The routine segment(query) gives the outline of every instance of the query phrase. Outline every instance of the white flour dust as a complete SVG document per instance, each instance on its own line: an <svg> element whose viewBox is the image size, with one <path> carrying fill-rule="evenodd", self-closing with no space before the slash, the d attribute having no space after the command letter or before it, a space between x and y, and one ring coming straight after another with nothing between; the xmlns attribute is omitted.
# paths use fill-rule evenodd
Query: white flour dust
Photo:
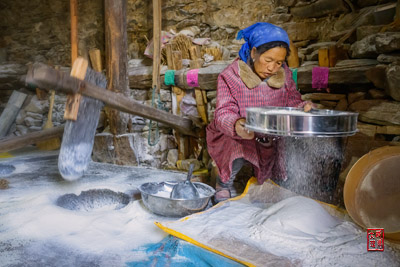
<svg viewBox="0 0 400 267"><path fill-rule="evenodd" d="M60 152L59 156L58 165L60 172L64 179L71 181L78 179L83 176L84 173L87 169L89 162L90 164L91 158L92 144L86 143L79 143L77 144L69 144L65 146L62 146Z"/></svg>
<svg viewBox="0 0 400 267"><path fill-rule="evenodd" d="M148 258L146 252L135 251L143 245L159 242L168 235L153 223L172 219L155 215L146 209L141 200L132 199L133 194L138 194L137 188L140 184L151 181L161 182L168 178L169 174L175 178L183 178L185 174L177 173L169 173L156 170L151 171L145 168L132 168L103 164L91 163L84 177L74 182L67 182L59 176L55 161L28 162L13 164L16 168L12 175L7 178L10 182L10 188L0 193L0 266L41 266L40 262L45 263L56 262L64 266L86 266L90 265L103 266L121 266L130 261L137 261ZM117 209L112 209L116 204L105 197L99 199L100 203L92 209L85 209L72 210L58 206L57 201L60 197L69 194L79 195L84 191L102 189L108 189L114 192L121 192L131 197L129 203L124 207Z"/></svg>

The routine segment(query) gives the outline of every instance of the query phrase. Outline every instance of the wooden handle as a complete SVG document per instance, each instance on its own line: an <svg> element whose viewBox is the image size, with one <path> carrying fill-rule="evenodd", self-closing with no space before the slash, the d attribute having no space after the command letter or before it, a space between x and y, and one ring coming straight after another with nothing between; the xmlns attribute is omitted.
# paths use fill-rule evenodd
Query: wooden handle
<svg viewBox="0 0 400 267"><path fill-rule="evenodd" d="M55 91L53 90L51 90L50 102L48 116L48 121L51 121L52 119L52 114L54 102L55 95Z"/></svg>

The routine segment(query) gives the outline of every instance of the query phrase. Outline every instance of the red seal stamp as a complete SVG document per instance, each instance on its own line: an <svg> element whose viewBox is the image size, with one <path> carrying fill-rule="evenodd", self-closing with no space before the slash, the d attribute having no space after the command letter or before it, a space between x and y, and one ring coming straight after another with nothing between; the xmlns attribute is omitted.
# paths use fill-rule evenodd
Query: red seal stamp
<svg viewBox="0 0 400 267"><path fill-rule="evenodd" d="M384 251L384 229L382 228L368 228L367 231L367 250L370 251Z"/></svg>

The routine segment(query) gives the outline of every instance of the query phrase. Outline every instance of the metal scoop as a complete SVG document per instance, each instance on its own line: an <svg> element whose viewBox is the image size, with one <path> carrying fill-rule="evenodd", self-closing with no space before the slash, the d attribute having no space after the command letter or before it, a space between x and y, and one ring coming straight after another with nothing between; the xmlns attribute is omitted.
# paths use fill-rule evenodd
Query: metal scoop
<svg viewBox="0 0 400 267"><path fill-rule="evenodd" d="M175 199L196 199L200 197L198 190L190 180L191 179L194 167L194 164L190 164L188 173L187 178L187 180L183 182L180 182L174 186L171 193L170 198Z"/></svg>

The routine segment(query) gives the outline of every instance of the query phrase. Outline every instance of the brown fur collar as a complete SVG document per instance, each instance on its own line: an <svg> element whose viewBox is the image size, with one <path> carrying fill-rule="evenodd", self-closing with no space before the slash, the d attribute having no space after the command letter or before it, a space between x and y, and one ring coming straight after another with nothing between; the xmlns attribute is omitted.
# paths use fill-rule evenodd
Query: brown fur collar
<svg viewBox="0 0 400 267"><path fill-rule="evenodd" d="M245 62L241 60L238 60L239 72L239 76L240 76L242 80L249 89L252 89L256 87L262 82L261 80L256 73L254 73L252 69ZM272 88L274 89L278 89L282 87L284 85L285 81L285 72L282 66L277 73L277 74L271 77L267 80L267 84Z"/></svg>

